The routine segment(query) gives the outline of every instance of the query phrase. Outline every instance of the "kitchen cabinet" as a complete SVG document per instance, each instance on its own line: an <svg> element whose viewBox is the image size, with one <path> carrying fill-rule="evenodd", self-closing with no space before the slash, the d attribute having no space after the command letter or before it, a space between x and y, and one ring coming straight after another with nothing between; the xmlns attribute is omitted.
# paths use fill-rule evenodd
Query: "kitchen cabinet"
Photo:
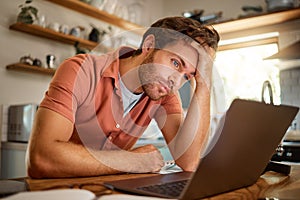
<svg viewBox="0 0 300 200"><path fill-rule="evenodd" d="M1 179L5 179L21 177L25 177L27 173L26 172L25 158L26 156L27 143L7 142L1 142Z"/></svg>

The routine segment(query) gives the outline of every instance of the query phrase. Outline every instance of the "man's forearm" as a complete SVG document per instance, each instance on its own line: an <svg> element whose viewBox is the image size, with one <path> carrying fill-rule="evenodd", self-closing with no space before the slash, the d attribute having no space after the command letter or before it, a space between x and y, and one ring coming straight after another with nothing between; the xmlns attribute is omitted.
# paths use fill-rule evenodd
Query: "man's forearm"
<svg viewBox="0 0 300 200"><path fill-rule="evenodd" d="M118 171L102 164L102 163L96 160L88 150L83 146L67 142L54 141L50 148L38 149L32 149L27 161L28 165L28 175L34 178L51 178L66 177L93 176L103 174L112 174L119 173Z"/></svg>
<svg viewBox="0 0 300 200"><path fill-rule="evenodd" d="M125 172L145 173L158 171L163 165L163 159L158 150L151 146L147 147L147 146L131 151L120 150L110 151L97 151L88 149L81 145L75 144L68 142L61 142L57 141L48 149L36 151L33 154L29 155L28 166L28 175L34 178L48 178L71 177L96 176L100 175L113 174Z"/></svg>
<svg viewBox="0 0 300 200"><path fill-rule="evenodd" d="M209 133L210 119L210 90L205 86L201 87L203 88L198 87L196 88L188 110L186 117L175 138L170 147L177 164L182 168L187 171L193 171L197 167L201 154L205 149Z"/></svg>

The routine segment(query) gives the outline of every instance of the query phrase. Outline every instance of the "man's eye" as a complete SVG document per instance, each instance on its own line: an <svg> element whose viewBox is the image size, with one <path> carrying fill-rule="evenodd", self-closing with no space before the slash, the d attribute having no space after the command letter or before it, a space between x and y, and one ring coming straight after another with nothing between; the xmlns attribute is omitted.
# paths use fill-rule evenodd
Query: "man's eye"
<svg viewBox="0 0 300 200"><path fill-rule="evenodd" d="M178 69L180 65L180 64L177 60L173 59L172 58L172 63L176 69Z"/></svg>

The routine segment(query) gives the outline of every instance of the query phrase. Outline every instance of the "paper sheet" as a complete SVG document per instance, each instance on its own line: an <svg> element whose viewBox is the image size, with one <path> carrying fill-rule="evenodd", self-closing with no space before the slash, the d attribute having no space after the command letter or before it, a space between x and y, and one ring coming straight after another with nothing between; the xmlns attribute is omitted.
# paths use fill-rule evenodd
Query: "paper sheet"
<svg viewBox="0 0 300 200"><path fill-rule="evenodd" d="M59 190L53 190L41 191L23 192L1 199L4 200L93 200L96 198L94 194L94 193L91 192L87 190L79 189L61 189Z"/></svg>
<svg viewBox="0 0 300 200"><path fill-rule="evenodd" d="M169 161L165 161L165 163L164 168L163 166L159 172L159 174L168 174L173 173L180 172L183 170L178 166L176 165L175 161L171 161L173 160Z"/></svg>

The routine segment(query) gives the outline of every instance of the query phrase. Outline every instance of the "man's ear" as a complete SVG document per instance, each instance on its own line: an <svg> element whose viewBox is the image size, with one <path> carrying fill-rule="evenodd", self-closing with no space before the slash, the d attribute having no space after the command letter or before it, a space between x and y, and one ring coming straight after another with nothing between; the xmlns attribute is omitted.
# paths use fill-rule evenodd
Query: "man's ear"
<svg viewBox="0 0 300 200"><path fill-rule="evenodd" d="M154 49L155 45L155 37L152 33L151 35L148 35L145 39L142 46L143 53L148 53Z"/></svg>

